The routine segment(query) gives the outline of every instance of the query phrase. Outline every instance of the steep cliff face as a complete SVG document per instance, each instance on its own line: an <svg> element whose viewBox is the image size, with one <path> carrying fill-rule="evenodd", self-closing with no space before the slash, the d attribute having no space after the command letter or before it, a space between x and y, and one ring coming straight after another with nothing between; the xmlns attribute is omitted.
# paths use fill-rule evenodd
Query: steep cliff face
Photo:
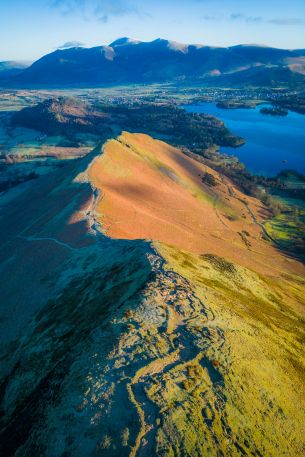
<svg viewBox="0 0 305 457"><path fill-rule="evenodd" d="M104 145L103 155L98 148L90 155L67 165L45 179L36 180L27 192L2 205L1 291L2 317L1 456L153 456L252 455L271 456L302 455L302 413L304 362L301 344L304 333L305 280L303 266L281 253L261 236L262 205L257 201L243 195L225 178L181 154L179 150L145 135L126 133ZM202 182L203 172L213 173L218 185L210 187Z"/></svg>

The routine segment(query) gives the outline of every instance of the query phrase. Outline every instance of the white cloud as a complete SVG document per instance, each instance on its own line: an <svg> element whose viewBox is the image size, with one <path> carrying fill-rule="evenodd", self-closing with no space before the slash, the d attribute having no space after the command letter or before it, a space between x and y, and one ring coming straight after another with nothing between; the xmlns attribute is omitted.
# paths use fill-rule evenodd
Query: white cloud
<svg viewBox="0 0 305 457"><path fill-rule="evenodd" d="M278 18L274 19L270 19L268 22L275 25L284 26L304 26L305 24L305 18Z"/></svg>
<svg viewBox="0 0 305 457"><path fill-rule="evenodd" d="M70 42L66 42L57 48L58 49L65 49L75 47L83 47L84 45L85 44L78 41L68 41Z"/></svg>
<svg viewBox="0 0 305 457"><path fill-rule="evenodd" d="M63 15L76 14L81 14L85 19L89 20L94 18L106 23L111 17L124 15L137 12L135 4L132 0L50 0L50 8L58 9Z"/></svg>

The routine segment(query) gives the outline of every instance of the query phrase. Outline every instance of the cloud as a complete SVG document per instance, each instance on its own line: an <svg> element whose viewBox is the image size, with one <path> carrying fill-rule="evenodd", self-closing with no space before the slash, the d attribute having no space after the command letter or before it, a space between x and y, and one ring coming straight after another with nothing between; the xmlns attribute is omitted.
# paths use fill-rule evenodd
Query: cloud
<svg viewBox="0 0 305 457"><path fill-rule="evenodd" d="M235 21L240 20L249 23L257 23L262 22L264 21L263 17L259 16L248 16L244 14L240 13L232 13L229 17L229 18L231 21Z"/></svg>
<svg viewBox="0 0 305 457"><path fill-rule="evenodd" d="M234 21L242 21L248 23L257 23L264 22L264 18L260 16L248 16L244 14L240 13L233 13L228 16L220 15L206 15L202 17L203 20L208 21L221 21L225 20Z"/></svg>
<svg viewBox="0 0 305 457"><path fill-rule="evenodd" d="M229 20L234 21L243 21L249 23L258 23L262 22L280 26L304 26L305 24L305 18L275 18L267 20L261 16L248 16L244 14L240 13L233 13L229 16Z"/></svg>
<svg viewBox="0 0 305 457"><path fill-rule="evenodd" d="M137 12L136 6L130 2L132 1L126 0L98 0L95 8L94 13L98 19L103 22L107 22L110 16L119 16Z"/></svg>
<svg viewBox="0 0 305 457"><path fill-rule="evenodd" d="M264 19L260 16L250 16L245 18L246 22L251 23L256 23L263 22Z"/></svg>
<svg viewBox="0 0 305 457"><path fill-rule="evenodd" d="M84 45L85 44L78 41L68 41L70 42L66 42L57 48L58 49L65 49L75 47L83 47Z"/></svg>
<svg viewBox="0 0 305 457"><path fill-rule="evenodd" d="M240 13L232 13L229 18L231 19L229 20L238 20L245 19L245 15Z"/></svg>
<svg viewBox="0 0 305 457"><path fill-rule="evenodd" d="M204 17L203 15L203 20L208 21L217 21L221 18L218 16L205 15Z"/></svg>
<svg viewBox="0 0 305 457"><path fill-rule="evenodd" d="M51 8L59 10L63 15L77 14L81 14L85 20L96 19L106 23L111 17L124 15L137 12L137 10L133 0L50 0L49 4Z"/></svg>
<svg viewBox="0 0 305 457"><path fill-rule="evenodd" d="M270 19L268 22L275 25L284 26L304 26L305 24L305 18L279 18L275 19Z"/></svg>

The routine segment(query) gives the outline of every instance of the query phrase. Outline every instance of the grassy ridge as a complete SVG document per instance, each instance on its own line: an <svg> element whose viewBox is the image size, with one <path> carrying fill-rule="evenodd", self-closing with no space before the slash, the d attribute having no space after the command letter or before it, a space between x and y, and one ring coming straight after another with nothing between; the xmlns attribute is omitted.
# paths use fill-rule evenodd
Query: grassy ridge
<svg viewBox="0 0 305 457"><path fill-rule="evenodd" d="M304 418L299 406L302 402L303 382L305 363L302 345L304 338L304 320L299 313L299 304L304 306L305 300L304 289L305 283L302 278L289 278L279 280L263 278L252 272L214 256L197 257L159 244L158 249L170 263L176 271L187 278L193 289L213 311L217 325L223 334L224 340L220 351L211 347L217 367L223 378L223 385L220 390L225 402L219 412L222 426L217 428L217 422L211 422L207 432L216 434L218 443L227 444L224 455L261 455L265 456L286 455L299 455L302 451L302 439ZM194 432L193 440L200 441L203 436L205 427L201 425L198 430L198 434ZM167 435L162 435L165 441Z"/></svg>
<svg viewBox="0 0 305 457"><path fill-rule="evenodd" d="M295 273L302 269L296 262L274 250L254 232L243 237L252 242L241 250L244 266L209 252L206 245L209 227L203 231L204 254L193 254L160 242L111 239L98 232L104 215L98 207L105 194L98 197L91 172L101 159L111 179L110 183L120 196L128 191L116 180L140 176L147 185L143 164L149 163L156 181L155 189L159 190L161 180L170 184L161 195L160 204L164 204L166 193L176 185L176 180L183 182L182 191L191 189L189 203L195 200L192 192L201 178L195 173L196 181L189 178L196 163L189 161L172 148L163 144L159 161L149 148L161 148L160 143L140 134L136 152L114 140L108 143L117 157L126 159L127 170L118 163L107 159L107 151L99 158L97 149L87 161L94 159L88 171L86 162L55 175L47 188L41 187L28 210L26 196L6 214L12 238L14 228L26 232L30 218L34 221L29 234L23 241L34 253L31 273L42 268L38 262L45 246L49 246L60 267L64 281L51 298L43 301L29 319L25 319L15 340L2 347L0 443L2 456L30 455L72 457L123 456L245 456L282 457L303 455L303 385L305 361L303 352L304 330L305 279ZM265 243L270 251L267 275L246 267L247 257L258 258ZM217 187L222 186L224 199L243 215L245 205L227 190L228 183L219 183ZM60 279L59 266L41 279L54 289ZM84 219L83 231L73 232L72 219L79 211ZM31 295L25 303L32 303L32 281L27 283L22 269L17 279ZM211 246L229 244L229 252L239 247L220 237L212 237ZM134 222L128 219L132 213L124 213L119 205L119 216L134 228ZM143 168L133 170L131 158L136 154ZM215 207L207 200L203 212L213 214ZM227 221L219 214L221 224L240 224L239 220ZM85 198L76 197L81 187L86 189ZM138 185L131 195L138 195L142 187ZM175 164L167 161L170 154L176 159ZM95 179L103 179L98 167ZM17 249L13 256L16 262L20 259ZM217 204L217 211L224 211L224 205ZM93 191L93 202L88 206L87 202ZM58 238L64 227L66 231L64 238ZM61 261L60 251L68 251ZM11 249L5 253L11 262ZM179 172L182 159L184 173Z"/></svg>

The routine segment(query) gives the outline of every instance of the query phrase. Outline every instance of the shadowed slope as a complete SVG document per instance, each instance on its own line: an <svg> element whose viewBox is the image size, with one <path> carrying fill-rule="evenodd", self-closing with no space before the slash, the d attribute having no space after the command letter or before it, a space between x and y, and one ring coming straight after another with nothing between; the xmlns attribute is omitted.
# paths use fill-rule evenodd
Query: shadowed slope
<svg viewBox="0 0 305 457"><path fill-rule="evenodd" d="M91 224L93 224L92 209L94 198L92 188L86 177L86 169L96 155L101 152L101 146L99 146L85 157L71 161L56 171L2 194L0 201L0 216L1 220L0 231L1 238L0 255L0 273L1 277L0 292L0 341L10 340L15 337L23 326L47 301L57 295L71 278L82 271L81 263L96 250L96 239L93 235Z"/></svg>

